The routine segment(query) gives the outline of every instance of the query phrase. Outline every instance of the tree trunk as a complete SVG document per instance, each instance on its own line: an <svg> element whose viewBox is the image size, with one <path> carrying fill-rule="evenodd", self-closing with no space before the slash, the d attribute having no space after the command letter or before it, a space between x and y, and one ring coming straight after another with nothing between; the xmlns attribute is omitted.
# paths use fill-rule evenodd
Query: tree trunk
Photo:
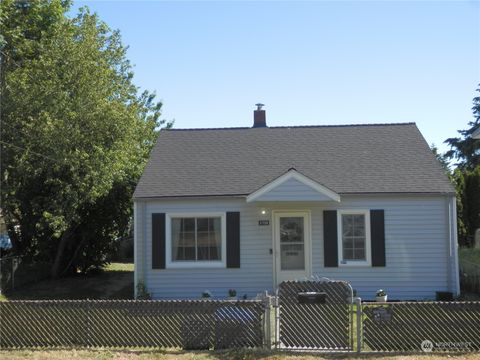
<svg viewBox="0 0 480 360"><path fill-rule="evenodd" d="M51 276L52 278L56 278L60 277L61 273L63 272L62 265L64 258L64 253L72 234L70 230L68 230L64 232L64 233L60 239L60 240L55 257L54 262L51 269Z"/></svg>
<svg viewBox="0 0 480 360"><path fill-rule="evenodd" d="M84 234L82 235L82 239L80 242L77 246L68 264L60 273L60 275L64 275L67 270L71 267L73 263L76 259L79 252L83 247L85 242L86 242L86 238Z"/></svg>

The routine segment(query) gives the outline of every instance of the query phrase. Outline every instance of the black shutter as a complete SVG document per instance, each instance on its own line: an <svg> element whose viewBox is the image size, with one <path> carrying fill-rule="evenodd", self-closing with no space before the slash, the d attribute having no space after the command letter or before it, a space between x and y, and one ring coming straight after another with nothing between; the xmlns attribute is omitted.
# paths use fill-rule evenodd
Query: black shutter
<svg viewBox="0 0 480 360"><path fill-rule="evenodd" d="M386 266L385 245L385 235L384 214L384 210L370 210L371 234L371 250L372 266L377 267L382 267Z"/></svg>
<svg viewBox="0 0 480 360"><path fill-rule="evenodd" d="M240 212L226 212L226 251L227 257L226 262L227 268L240 268Z"/></svg>
<svg viewBox="0 0 480 360"><path fill-rule="evenodd" d="M323 212L324 239L324 267L338 267L338 251L337 228L337 211L333 210L327 210Z"/></svg>
<svg viewBox="0 0 480 360"><path fill-rule="evenodd" d="M166 253L165 236L165 213L153 213L152 216L152 269L165 269L165 257Z"/></svg>

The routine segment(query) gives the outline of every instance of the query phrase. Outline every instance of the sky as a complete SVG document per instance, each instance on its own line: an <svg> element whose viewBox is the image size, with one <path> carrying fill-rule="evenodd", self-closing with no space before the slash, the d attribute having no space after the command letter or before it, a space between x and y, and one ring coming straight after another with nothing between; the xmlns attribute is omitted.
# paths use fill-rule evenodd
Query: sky
<svg viewBox="0 0 480 360"><path fill-rule="evenodd" d="M124 44L129 46L128 57L134 65L134 83L142 89L154 91L163 104L163 119L175 120L175 128L233 127L248 127L252 125L254 104L264 102L269 126L415 122L429 143L435 143L443 152L449 148L442 141L457 134L457 129L466 129L472 119L472 101L480 82L480 1L425 1L337 2L315 1L304 2L244 1L175 2L157 1L76 1L70 13L73 17L80 6L87 6L112 28L120 30Z"/></svg>

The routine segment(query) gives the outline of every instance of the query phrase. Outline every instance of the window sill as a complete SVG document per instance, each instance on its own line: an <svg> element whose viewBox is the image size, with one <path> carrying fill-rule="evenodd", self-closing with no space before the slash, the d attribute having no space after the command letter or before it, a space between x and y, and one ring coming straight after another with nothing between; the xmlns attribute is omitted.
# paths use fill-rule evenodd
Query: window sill
<svg viewBox="0 0 480 360"><path fill-rule="evenodd" d="M369 262L361 261L363 262L357 261L359 262L351 261L349 262L344 262L346 263L339 262L338 265L340 267L371 267L371 263Z"/></svg>
<svg viewBox="0 0 480 360"><path fill-rule="evenodd" d="M223 262L171 262L166 264L166 269L217 269L226 268L226 264Z"/></svg>

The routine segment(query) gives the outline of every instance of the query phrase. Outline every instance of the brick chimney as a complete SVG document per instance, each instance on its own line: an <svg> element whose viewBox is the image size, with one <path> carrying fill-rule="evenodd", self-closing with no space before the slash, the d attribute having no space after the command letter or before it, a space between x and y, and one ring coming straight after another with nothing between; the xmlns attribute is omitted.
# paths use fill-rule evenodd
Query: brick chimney
<svg viewBox="0 0 480 360"><path fill-rule="evenodd" d="M254 105L258 106L256 110L254 110L254 122L252 127L254 128L261 127L266 127L266 115L265 110L262 110L262 108L264 105L265 104L258 103Z"/></svg>

